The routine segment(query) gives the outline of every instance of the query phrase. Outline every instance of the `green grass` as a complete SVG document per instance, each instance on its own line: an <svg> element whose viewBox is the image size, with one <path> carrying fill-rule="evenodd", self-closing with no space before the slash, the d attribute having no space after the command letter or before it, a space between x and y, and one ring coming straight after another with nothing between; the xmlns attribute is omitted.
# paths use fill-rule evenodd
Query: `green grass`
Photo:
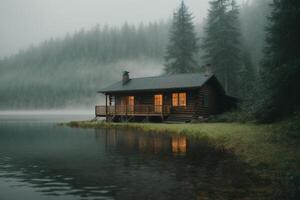
<svg viewBox="0 0 300 200"><path fill-rule="evenodd" d="M246 123L211 123L189 124L174 124L152 123L112 123L89 121L82 121L76 122L74 121L67 124L72 127L91 128L129 128L147 132L148 131L152 131L160 133L183 134L191 136L205 138L218 147L226 149L233 152L243 160L252 165L266 165L276 169L297 168L299 167L299 157L298 153L300 149L298 140L291 139L280 134L282 126L280 124L266 125L261 125Z"/></svg>

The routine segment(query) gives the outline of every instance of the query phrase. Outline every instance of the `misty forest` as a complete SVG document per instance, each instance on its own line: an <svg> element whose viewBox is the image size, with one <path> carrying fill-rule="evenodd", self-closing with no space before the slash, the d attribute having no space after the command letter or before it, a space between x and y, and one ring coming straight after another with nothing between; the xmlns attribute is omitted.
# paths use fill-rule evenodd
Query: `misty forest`
<svg viewBox="0 0 300 200"><path fill-rule="evenodd" d="M102 101L101 95L96 93L100 88L119 80L123 70L129 70L133 76L147 76L165 74L203 72L203 66L210 64L212 72L219 78L227 93L240 99L238 110L240 118L253 119L261 121L272 121L295 115L300 110L300 29L300 2L295 0L263 0L244 1L239 5L233 0L210 0L208 14L203 21L195 21L187 3L180 2L169 19L147 23L133 24L126 22L121 26L113 26L101 24L96 25L88 30L83 30L57 38L51 38L39 44L20 51L16 54L3 58L0 62L0 109L11 109L90 108Z"/></svg>
<svg viewBox="0 0 300 200"><path fill-rule="evenodd" d="M88 0L0 0L0 199L65 200L98 200L102 199L129 200L160 200L171 199L178 200L215 199L230 200L236 199L253 200L299 200L300 194L300 0Z"/></svg>

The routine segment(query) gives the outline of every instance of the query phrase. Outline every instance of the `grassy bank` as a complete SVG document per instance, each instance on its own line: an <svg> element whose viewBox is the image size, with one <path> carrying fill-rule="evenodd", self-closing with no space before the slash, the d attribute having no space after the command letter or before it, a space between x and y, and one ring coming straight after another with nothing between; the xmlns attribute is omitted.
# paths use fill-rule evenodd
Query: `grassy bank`
<svg viewBox="0 0 300 200"><path fill-rule="evenodd" d="M111 123L87 121L75 122L71 122L67 124L72 127L85 128L106 128L133 129L141 131L148 131L160 133L181 134L194 137L202 138L209 142L217 148L222 148L235 154L242 160L252 166L259 176L271 183L272 186L276 192L277 199L298 199L294 197L299 196L300 180L300 173L299 169L300 165L299 125L298 120L295 122L291 121L268 125L262 125L247 123L212 123L190 124L173 124L151 123Z"/></svg>
<svg viewBox="0 0 300 200"><path fill-rule="evenodd" d="M205 138L212 142L215 145L221 148L231 151L245 161L255 166L266 165L271 166L272 168L297 170L299 166L300 154L299 141L295 139L285 136L282 132L282 125L278 124L274 125L260 125L252 124L230 123L212 123L190 124L172 124L150 123L111 123L87 121L83 121L79 122L71 122L67 124L72 127L91 128L130 128L145 131L152 131L162 133L184 134L186 135Z"/></svg>

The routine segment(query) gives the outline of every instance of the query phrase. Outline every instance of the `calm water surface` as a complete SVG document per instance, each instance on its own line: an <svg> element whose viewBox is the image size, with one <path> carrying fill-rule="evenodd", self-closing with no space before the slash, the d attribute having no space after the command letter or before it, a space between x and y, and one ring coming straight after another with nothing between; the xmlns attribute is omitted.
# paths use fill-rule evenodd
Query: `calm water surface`
<svg viewBox="0 0 300 200"><path fill-rule="evenodd" d="M141 133L137 131L105 129L79 129L57 126L56 122L80 119L89 119L91 116L24 116L20 117L3 115L0 118L0 200L17 200L21 199L40 200L73 200L80 199L87 200L114 199L135 200L152 199L156 200L165 199L195 200L216 199L266 199L266 187L260 179L255 176L248 166L240 161L232 154L215 148L207 142L199 139L173 135L149 133Z"/></svg>

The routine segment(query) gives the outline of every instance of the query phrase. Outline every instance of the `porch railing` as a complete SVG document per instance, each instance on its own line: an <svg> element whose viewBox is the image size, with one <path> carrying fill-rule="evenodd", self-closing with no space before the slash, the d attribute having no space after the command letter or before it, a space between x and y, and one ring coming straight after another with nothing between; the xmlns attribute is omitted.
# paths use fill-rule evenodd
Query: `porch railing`
<svg viewBox="0 0 300 200"><path fill-rule="evenodd" d="M168 115L170 112L170 106L168 105L157 106L153 105L118 105L116 106L96 106L95 109L95 113L97 116L116 115L146 115L144 116L151 115Z"/></svg>

